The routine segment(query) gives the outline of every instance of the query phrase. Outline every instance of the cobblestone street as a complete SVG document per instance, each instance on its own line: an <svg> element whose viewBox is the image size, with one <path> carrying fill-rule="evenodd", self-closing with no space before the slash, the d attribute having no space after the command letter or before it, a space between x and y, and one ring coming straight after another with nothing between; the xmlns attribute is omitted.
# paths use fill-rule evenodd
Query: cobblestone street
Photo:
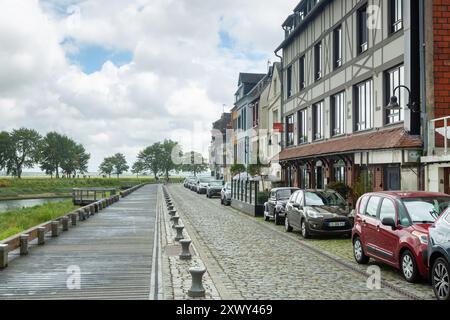
<svg viewBox="0 0 450 320"><path fill-rule="evenodd" d="M221 206L219 199L208 199L203 195L198 195L178 185L171 185L168 189L174 201L179 214L204 264L222 299L331 299L336 300L359 299L433 299L433 294L430 286L426 283L412 285L405 282L395 270L382 267L382 278L385 282L380 290L367 289L366 267L361 266L332 252L323 252L323 243L318 247L314 241L301 241L298 233L286 234L281 227L264 222L260 219L247 216L228 207Z"/></svg>

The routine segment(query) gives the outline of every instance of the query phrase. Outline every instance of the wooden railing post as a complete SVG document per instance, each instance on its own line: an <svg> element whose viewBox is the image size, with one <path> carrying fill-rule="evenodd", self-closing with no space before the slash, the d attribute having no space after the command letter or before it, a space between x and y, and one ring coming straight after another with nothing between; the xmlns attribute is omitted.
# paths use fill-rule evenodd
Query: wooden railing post
<svg viewBox="0 0 450 320"><path fill-rule="evenodd" d="M45 243L45 236L46 228L44 227L39 227L37 230L38 241L38 245L44 245Z"/></svg>
<svg viewBox="0 0 450 320"><path fill-rule="evenodd" d="M3 269L7 267L8 265L8 245L6 244L0 244L0 269Z"/></svg>
<svg viewBox="0 0 450 320"><path fill-rule="evenodd" d="M21 256L29 254L28 253L28 243L29 235L27 234L23 234L21 235L20 236L20 254Z"/></svg>
<svg viewBox="0 0 450 320"><path fill-rule="evenodd" d="M59 221L52 221L51 225L52 237L58 237L59 235Z"/></svg>
<svg viewBox="0 0 450 320"><path fill-rule="evenodd" d="M62 230L64 231L68 231L69 229L69 221L68 217L63 217L62 220Z"/></svg>
<svg viewBox="0 0 450 320"><path fill-rule="evenodd" d="M73 213L69 216L71 216L71 220L72 226L76 226L77 224L77 214L75 213Z"/></svg>

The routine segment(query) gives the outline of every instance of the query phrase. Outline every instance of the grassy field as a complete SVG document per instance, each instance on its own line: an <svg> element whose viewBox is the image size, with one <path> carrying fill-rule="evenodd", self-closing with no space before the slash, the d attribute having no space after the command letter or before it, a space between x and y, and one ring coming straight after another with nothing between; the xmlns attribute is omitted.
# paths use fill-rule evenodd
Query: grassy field
<svg viewBox="0 0 450 320"><path fill-rule="evenodd" d="M138 179L136 178L102 178L80 179L53 179L40 177L38 178L25 178L21 179L5 178L0 178L0 200L36 197L47 197L70 196L72 188L83 187L116 187L133 186L142 183L153 183L156 181L152 178L147 177ZM175 178L171 182L179 181L179 179Z"/></svg>
<svg viewBox="0 0 450 320"><path fill-rule="evenodd" d="M79 207L74 206L71 200L60 202L55 202L29 208L15 210L3 213L0 213L0 240L2 240L31 228L45 222L50 221L74 210Z"/></svg>

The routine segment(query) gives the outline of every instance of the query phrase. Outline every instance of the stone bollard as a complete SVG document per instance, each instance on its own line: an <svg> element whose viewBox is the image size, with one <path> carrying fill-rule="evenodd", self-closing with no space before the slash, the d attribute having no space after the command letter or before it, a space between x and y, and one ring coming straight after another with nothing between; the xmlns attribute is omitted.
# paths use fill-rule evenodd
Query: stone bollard
<svg viewBox="0 0 450 320"><path fill-rule="evenodd" d="M72 226L76 226L77 224L77 214L73 213L69 216L71 217L71 222Z"/></svg>
<svg viewBox="0 0 450 320"><path fill-rule="evenodd" d="M184 239L179 241L182 247L182 251L180 255L179 256L180 260L189 260L193 257L192 256L189 249L192 241L188 239Z"/></svg>
<svg viewBox="0 0 450 320"><path fill-rule="evenodd" d="M68 231L69 229L69 221L68 217L63 217L62 220L62 230L64 231Z"/></svg>
<svg viewBox="0 0 450 320"><path fill-rule="evenodd" d="M98 209L100 212L103 208L102 209L102 204L100 200L99 202L97 202Z"/></svg>
<svg viewBox="0 0 450 320"><path fill-rule="evenodd" d="M169 212L171 210L174 210L174 206L173 205L169 205L168 208Z"/></svg>
<svg viewBox="0 0 450 320"><path fill-rule="evenodd" d="M29 235L27 234L23 234L21 235L20 236L20 254L21 256L29 254L28 253L28 245Z"/></svg>
<svg viewBox="0 0 450 320"><path fill-rule="evenodd" d="M95 209L94 205L90 205L89 207L91 216L92 215L95 215Z"/></svg>
<svg viewBox="0 0 450 320"><path fill-rule="evenodd" d="M45 243L45 236L46 228L44 227L39 227L37 230L38 245L44 245Z"/></svg>
<svg viewBox="0 0 450 320"><path fill-rule="evenodd" d="M176 228L179 224L179 220L181 218L178 216L173 216L171 219L173 223L172 228Z"/></svg>
<svg viewBox="0 0 450 320"><path fill-rule="evenodd" d="M175 210L170 210L169 213L170 216L172 217L176 215L177 211Z"/></svg>
<svg viewBox="0 0 450 320"><path fill-rule="evenodd" d="M58 237L59 235L59 221L52 221L51 226L52 237Z"/></svg>
<svg viewBox="0 0 450 320"><path fill-rule="evenodd" d="M202 283L203 277L203 276L206 272L206 268L190 268L189 271L191 275L192 279L192 283L191 287L188 292L188 296L191 297L196 298L205 297L205 290Z"/></svg>
<svg viewBox="0 0 450 320"><path fill-rule="evenodd" d="M8 265L8 245L6 244L0 244L0 269L3 269L7 267Z"/></svg>
<svg viewBox="0 0 450 320"><path fill-rule="evenodd" d="M175 238L174 240L178 242L179 241L183 239L184 239L183 232L184 226L177 225L175 228L177 233Z"/></svg>

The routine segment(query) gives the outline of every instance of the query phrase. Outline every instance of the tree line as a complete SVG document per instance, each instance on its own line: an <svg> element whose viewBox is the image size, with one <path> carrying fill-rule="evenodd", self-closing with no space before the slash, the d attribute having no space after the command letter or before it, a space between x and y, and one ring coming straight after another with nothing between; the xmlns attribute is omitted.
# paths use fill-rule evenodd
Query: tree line
<svg viewBox="0 0 450 320"><path fill-rule="evenodd" d="M15 129L10 132L4 131L0 132L0 170L6 170L7 174L12 175L18 178L22 177L23 170L27 168L32 168L38 165L47 174L58 178L62 175L66 177L70 177L88 172L88 162L90 158L90 154L86 152L84 146L76 142L67 136L56 132L49 132L45 136L41 136L36 130L24 128L19 129Z"/></svg>
<svg viewBox="0 0 450 320"><path fill-rule="evenodd" d="M161 174L167 181L169 178L170 172L189 172L195 175L199 173L204 172L208 169L208 165L206 159L199 153L193 151L184 153L177 142L170 140L165 140L162 142L157 142L141 151L138 153L137 160L132 167L132 172L138 175L144 172L151 172L156 180ZM178 160L174 162L174 157L178 158Z"/></svg>
<svg viewBox="0 0 450 320"><path fill-rule="evenodd" d="M52 177L74 177L78 174L88 173L88 164L90 157L83 145L76 142L67 136L56 132L50 132L42 137L35 129L19 128L10 132L4 131L0 132L0 170L6 170L7 174L21 178L24 169L35 167L39 164L40 169ZM139 152L137 159L131 167L131 173L138 175L145 173L152 173L156 180L161 176L168 180L171 172L191 172L194 176L208 169L207 161L201 154L194 151L183 153L177 141L166 140L155 143ZM104 159L99 167L99 172L106 176L116 175L117 179L130 168L125 157L121 152ZM173 161L175 156L178 161Z"/></svg>

